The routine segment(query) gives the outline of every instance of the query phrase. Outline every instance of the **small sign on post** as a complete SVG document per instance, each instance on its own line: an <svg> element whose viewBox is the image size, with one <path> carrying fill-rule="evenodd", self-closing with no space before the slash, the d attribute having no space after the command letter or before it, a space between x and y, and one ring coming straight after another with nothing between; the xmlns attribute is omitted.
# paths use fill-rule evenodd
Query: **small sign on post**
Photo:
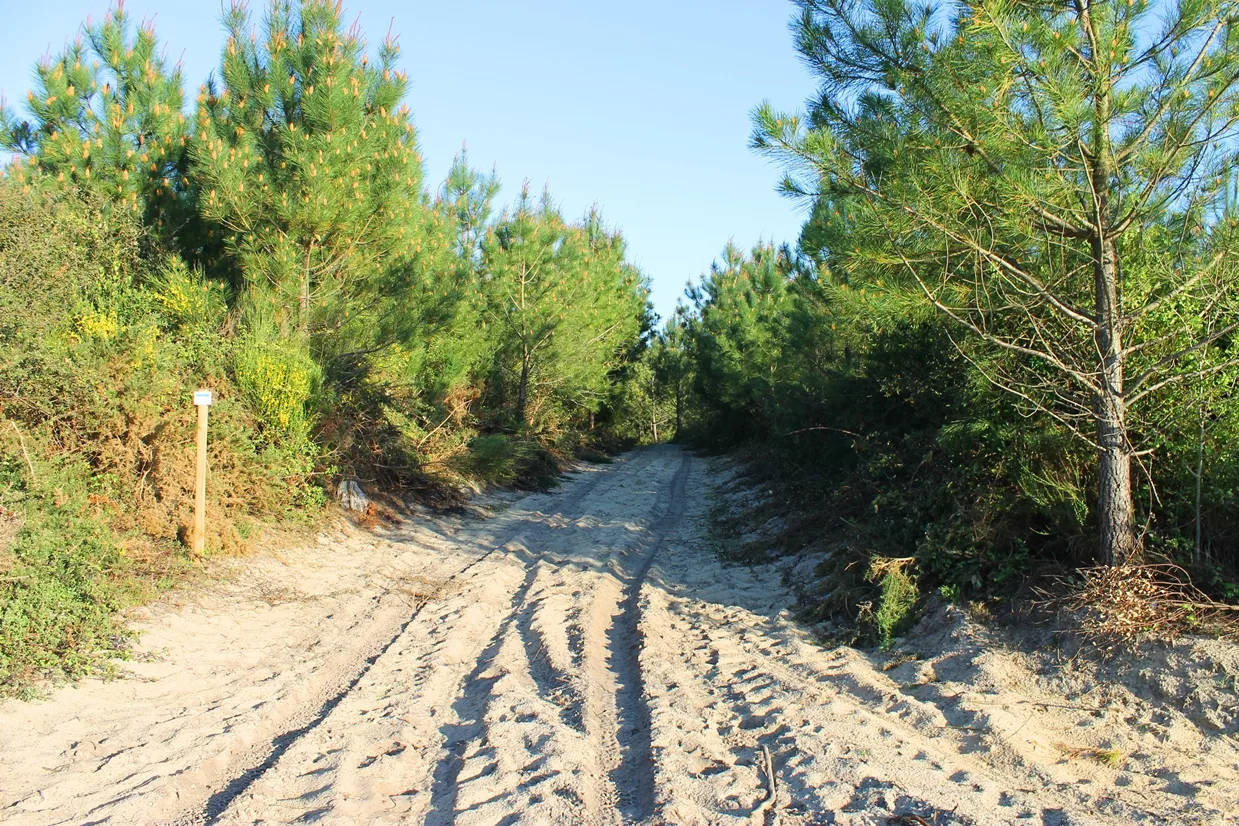
<svg viewBox="0 0 1239 826"><path fill-rule="evenodd" d="M202 556L205 548L206 477L207 473L207 451L208 411L213 399L212 391L204 389L193 392L193 402L197 410L197 458L195 488L195 505L194 528L192 542L192 550L195 556Z"/></svg>

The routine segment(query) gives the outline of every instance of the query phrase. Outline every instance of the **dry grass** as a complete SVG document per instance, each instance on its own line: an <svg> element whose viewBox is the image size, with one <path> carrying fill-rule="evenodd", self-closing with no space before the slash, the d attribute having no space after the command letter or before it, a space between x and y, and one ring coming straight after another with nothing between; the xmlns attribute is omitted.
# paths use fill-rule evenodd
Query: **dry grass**
<svg viewBox="0 0 1239 826"><path fill-rule="evenodd" d="M893 670L898 667L907 663L919 661L923 657L918 653L907 652L907 653L896 654L881 666L881 670L885 672Z"/></svg>
<svg viewBox="0 0 1239 826"><path fill-rule="evenodd" d="M1126 755L1120 750L1116 748L1104 748L1072 746L1056 742L1055 747L1069 760L1088 759L1114 769L1120 769L1126 760Z"/></svg>
<svg viewBox="0 0 1239 826"><path fill-rule="evenodd" d="M1149 636L1170 636L1204 630L1225 634L1239 632L1239 607L1212 600L1192 584L1186 570L1169 563L1093 567L1082 570L1083 582L1066 597L1065 604L1078 618L1080 632L1097 641L1126 642Z"/></svg>

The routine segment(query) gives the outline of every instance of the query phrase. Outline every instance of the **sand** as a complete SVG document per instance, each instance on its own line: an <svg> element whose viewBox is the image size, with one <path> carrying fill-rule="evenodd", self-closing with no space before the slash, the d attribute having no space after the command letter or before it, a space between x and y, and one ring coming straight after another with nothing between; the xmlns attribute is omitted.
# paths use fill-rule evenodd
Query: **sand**
<svg viewBox="0 0 1239 826"><path fill-rule="evenodd" d="M757 567L724 566L706 539L712 492L739 490L730 471L672 447L659 447L573 474L553 493L480 499L474 514L421 517L379 532L339 526L305 549L239 561L226 583L153 606L134 623L143 635L125 679L60 688L45 701L0 705L0 822L17 824L621 824L1239 824L1239 753L1233 645L1197 641L1149 652L1144 664L1050 666L1052 660L1011 647L955 609L937 609L892 655L824 647L794 619L792 590L785 581L796 561Z"/></svg>

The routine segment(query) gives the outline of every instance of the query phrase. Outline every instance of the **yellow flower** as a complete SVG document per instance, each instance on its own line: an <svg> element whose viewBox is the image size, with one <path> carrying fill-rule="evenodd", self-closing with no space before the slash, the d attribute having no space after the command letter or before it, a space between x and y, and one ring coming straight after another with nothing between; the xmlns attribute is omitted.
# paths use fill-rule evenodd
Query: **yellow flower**
<svg viewBox="0 0 1239 826"><path fill-rule="evenodd" d="M114 338L118 331L117 319L115 313L105 314L92 311L84 314L77 319L76 324L77 330L82 334L83 338L104 341Z"/></svg>

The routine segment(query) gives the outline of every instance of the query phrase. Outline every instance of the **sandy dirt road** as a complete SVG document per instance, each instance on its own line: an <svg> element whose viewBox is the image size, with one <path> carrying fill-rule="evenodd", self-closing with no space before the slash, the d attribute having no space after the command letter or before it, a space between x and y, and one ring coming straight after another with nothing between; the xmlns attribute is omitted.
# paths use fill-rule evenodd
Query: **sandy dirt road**
<svg viewBox="0 0 1239 826"><path fill-rule="evenodd" d="M1048 743L1082 725L1028 685L1006 691L1003 707L981 715L985 654L975 651L959 681L924 676L926 661L884 670L874 657L849 649L823 649L791 620L789 597L774 569L723 567L706 541L710 486L719 482L705 461L671 446L630 453L616 464L577 472L555 492L501 500L490 515L416 520L384 533L343 530L285 558L245 560L236 578L187 604L158 607L138 623L145 633L129 679L60 689L46 702L0 706L0 821L15 824L681 824L1012 824L1229 823L1239 759L1234 743L1187 743L1173 765L1192 794L1163 789L1167 781L1064 760Z"/></svg>

